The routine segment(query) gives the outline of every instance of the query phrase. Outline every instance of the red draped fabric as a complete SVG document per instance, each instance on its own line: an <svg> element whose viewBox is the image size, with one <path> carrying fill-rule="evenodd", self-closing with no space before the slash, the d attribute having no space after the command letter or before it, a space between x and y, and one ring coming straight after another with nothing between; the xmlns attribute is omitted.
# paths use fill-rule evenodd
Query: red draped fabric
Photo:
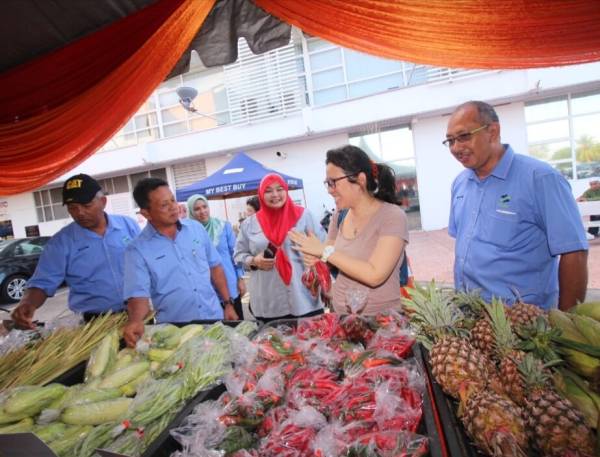
<svg viewBox="0 0 600 457"><path fill-rule="evenodd" d="M67 172L95 152L121 128L165 77L188 46L214 4L216 0L158 0L155 4L73 44L0 75L0 195L15 194L34 189ZM305 32L349 48L384 57L446 67L491 69L526 68L582 63L600 60L600 0L431 0L417 2L413 0L253 0L257 4L276 17L300 27Z"/></svg>
<svg viewBox="0 0 600 457"><path fill-rule="evenodd" d="M600 0L428 0L424 1L406 0L254 0L256 4L279 19L297 26L310 35L317 36L344 47L388 58L443 67L490 69L510 69L542 67L582 63L600 60Z"/></svg>
<svg viewBox="0 0 600 457"><path fill-rule="evenodd" d="M71 169L91 155L115 134L137 110L166 76L192 40L212 8L215 0L162 0L106 28L62 49L0 75L0 195L16 194L39 187Z"/></svg>

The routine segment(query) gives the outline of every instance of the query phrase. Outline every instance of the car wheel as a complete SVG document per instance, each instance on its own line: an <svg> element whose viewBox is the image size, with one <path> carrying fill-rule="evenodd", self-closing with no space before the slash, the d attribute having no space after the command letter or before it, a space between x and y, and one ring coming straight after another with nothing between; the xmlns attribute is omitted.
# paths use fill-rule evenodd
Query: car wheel
<svg viewBox="0 0 600 457"><path fill-rule="evenodd" d="M2 285L1 295L4 302L14 303L19 301L23 296L28 277L24 275L19 274L8 277Z"/></svg>

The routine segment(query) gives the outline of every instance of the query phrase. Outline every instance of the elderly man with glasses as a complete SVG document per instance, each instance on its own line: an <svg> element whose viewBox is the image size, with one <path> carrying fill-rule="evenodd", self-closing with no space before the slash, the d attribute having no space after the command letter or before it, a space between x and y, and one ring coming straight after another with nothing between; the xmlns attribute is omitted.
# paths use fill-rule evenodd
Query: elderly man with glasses
<svg viewBox="0 0 600 457"><path fill-rule="evenodd" d="M481 101L470 101L458 107L449 119L444 145L448 147L453 156L466 168L453 182L450 218L448 232L456 239L454 276L456 288L462 290L479 290L486 302L495 296L513 304L518 299L545 309L557 307L566 310L585 299L587 283L587 256L588 244L577 206L569 185L563 176L548 164L528 156L516 154L509 145L501 143L499 119L493 107Z"/></svg>

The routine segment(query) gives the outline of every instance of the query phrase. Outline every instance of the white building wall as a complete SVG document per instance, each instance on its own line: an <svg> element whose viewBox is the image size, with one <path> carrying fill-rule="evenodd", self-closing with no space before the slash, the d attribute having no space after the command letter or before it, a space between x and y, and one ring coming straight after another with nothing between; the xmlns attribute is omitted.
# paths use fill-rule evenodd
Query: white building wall
<svg viewBox="0 0 600 457"><path fill-rule="evenodd" d="M286 117L242 125L230 125L163 139L126 148L98 153L54 182L54 186L74 173L84 172L99 178L120 175L202 159L206 160L207 174L214 172L230 159L229 154L244 151L264 165L304 180L307 207L320 219L324 204L331 209L332 201L323 187L325 150L347 143L349 134L370 127L412 125L423 230L439 229L447 226L451 182L462 167L441 144L445 134L448 117L455 106L470 99L481 99L496 105L501 120L502 140L512 145L517 152L528 153L524 107L526 101L547 98L572 91L597 90L600 86L600 63L569 67L534 70L486 72L460 79L391 90L383 93L319 107L307 107ZM7 210L16 237L25 235L25 226L38 224L32 192L1 199L9 205ZM235 223L245 208L245 199L227 202L229 219ZM39 224L41 234L52 234L70 221L64 220ZM575 180L571 183L574 196L580 195L587 186L587 180ZM226 211L222 201L210 203L215 215L223 217ZM303 200L303 192L294 192L293 199ZM276 150L286 153L285 160L275 156Z"/></svg>

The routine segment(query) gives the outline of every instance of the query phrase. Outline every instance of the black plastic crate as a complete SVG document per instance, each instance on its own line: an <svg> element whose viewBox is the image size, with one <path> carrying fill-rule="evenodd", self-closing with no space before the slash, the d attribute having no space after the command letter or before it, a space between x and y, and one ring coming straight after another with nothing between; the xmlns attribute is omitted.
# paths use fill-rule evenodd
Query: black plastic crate
<svg viewBox="0 0 600 457"><path fill-rule="evenodd" d="M447 448L448 455L455 457L481 457L485 455L479 452L468 437L462 424L456 414L457 405L454 399L444 393L438 383L434 380L429 362L429 355L427 350L419 343L415 352L415 356L419 358L428 378L428 383L431 388L433 402L433 406L437 413Z"/></svg>
<svg viewBox="0 0 600 457"><path fill-rule="evenodd" d="M431 457L442 457L455 456L453 454L448 453L443 434L435 408L435 404L432 400L429 390L429 378L426 373L420 349L415 342L413 351L417 364L422 374L425 378L428 387L423 394L423 417L417 433L429 437L429 453ZM165 439L155 453L144 453L142 457L167 457L173 452L181 449L180 445L169 435L169 439ZM263 325L257 332L266 327L288 326L294 328L300 319L281 319L269 322ZM194 406L205 400L216 400L225 391L224 386L221 385L216 387L209 392L201 399L195 402ZM194 409L186 407L188 414ZM168 426L167 431L174 427ZM179 421L183 421L184 415ZM310 317L302 319L312 319Z"/></svg>

